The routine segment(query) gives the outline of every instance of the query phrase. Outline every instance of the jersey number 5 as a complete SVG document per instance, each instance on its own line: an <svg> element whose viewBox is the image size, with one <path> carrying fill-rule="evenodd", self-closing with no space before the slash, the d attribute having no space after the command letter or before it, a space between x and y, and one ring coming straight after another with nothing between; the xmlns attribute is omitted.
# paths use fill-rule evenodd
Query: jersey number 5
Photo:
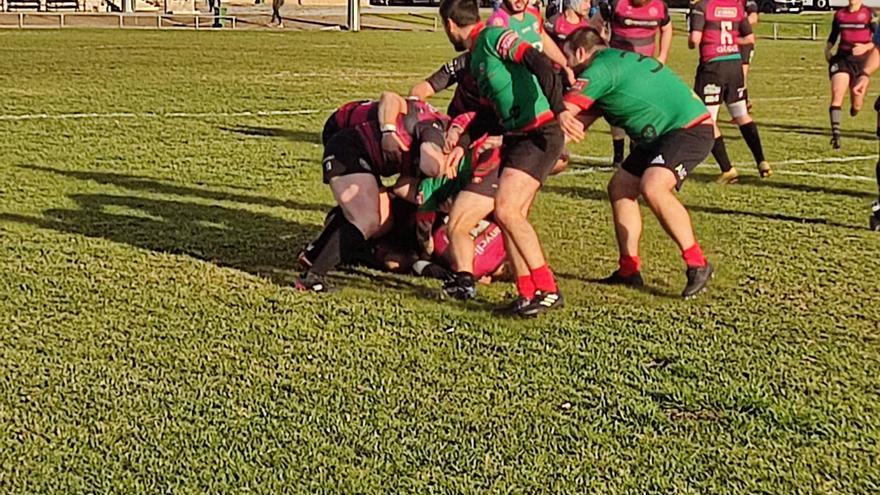
<svg viewBox="0 0 880 495"><path fill-rule="evenodd" d="M723 46L728 46L734 44L732 32L733 27L733 23L730 21L721 21L721 33L720 44Z"/></svg>

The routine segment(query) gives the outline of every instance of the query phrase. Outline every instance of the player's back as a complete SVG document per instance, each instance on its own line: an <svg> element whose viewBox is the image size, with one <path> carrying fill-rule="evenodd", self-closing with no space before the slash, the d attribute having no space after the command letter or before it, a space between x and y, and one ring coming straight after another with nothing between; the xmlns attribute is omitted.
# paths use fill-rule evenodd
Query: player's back
<svg viewBox="0 0 880 495"><path fill-rule="evenodd" d="M734 60L740 57L738 43L742 22L748 23L745 12L744 3L740 0L700 0L692 5L690 19L693 29L696 24L701 28L702 34L700 45L700 62L709 62L725 60Z"/></svg>
<svg viewBox="0 0 880 495"><path fill-rule="evenodd" d="M599 77L607 78L611 89L596 101L596 105L603 111L610 124L625 129L630 137L637 141L649 142L668 132L691 125L707 115L706 107L678 75L655 59L629 51L607 48L598 54L587 70Z"/></svg>

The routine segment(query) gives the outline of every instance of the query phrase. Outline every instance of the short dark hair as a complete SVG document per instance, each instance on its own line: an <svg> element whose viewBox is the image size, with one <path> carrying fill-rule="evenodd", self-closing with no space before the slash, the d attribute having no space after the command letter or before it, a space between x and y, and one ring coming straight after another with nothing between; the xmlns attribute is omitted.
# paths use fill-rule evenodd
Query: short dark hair
<svg viewBox="0 0 880 495"><path fill-rule="evenodd" d="M464 27L469 26L477 23L481 20L477 0L442 0L439 7L439 13L444 22L451 18L457 26Z"/></svg>
<svg viewBox="0 0 880 495"><path fill-rule="evenodd" d="M596 46L606 46L607 44L598 31L592 27L578 28L568 36L565 43L575 49L579 48L583 48L588 51Z"/></svg>

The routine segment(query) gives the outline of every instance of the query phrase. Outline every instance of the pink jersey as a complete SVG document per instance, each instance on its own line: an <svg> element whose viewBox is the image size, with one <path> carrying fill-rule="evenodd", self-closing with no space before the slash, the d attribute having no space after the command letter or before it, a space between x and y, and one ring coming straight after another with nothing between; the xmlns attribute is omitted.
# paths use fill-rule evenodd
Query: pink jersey
<svg viewBox="0 0 880 495"><path fill-rule="evenodd" d="M382 134L377 117L354 127L359 134L370 159L371 165L376 168L375 173L386 177L398 174L409 176L416 176L418 166L414 157L418 157L419 149L418 144L425 141L433 142L442 148L444 144L444 132L449 119L446 115L427 103L412 99L407 99L408 113L398 116L396 134L405 145L409 147L409 151L404 152L400 163L392 163L385 161L382 149Z"/></svg>
<svg viewBox="0 0 880 495"><path fill-rule="evenodd" d="M699 0L691 6L689 17L690 32L703 32L700 44L700 59L701 63L726 60L742 59L739 53L738 38L752 34L752 29L746 15L743 2L739 0Z"/></svg>
<svg viewBox="0 0 880 495"><path fill-rule="evenodd" d="M582 28L590 27L590 22L586 19L580 19L578 23L573 23L567 19L564 13L559 13L548 19L545 23L546 30L561 48L562 43L566 40L568 36L576 30Z"/></svg>
<svg viewBox="0 0 880 495"><path fill-rule="evenodd" d="M643 6L635 6L631 0L619 0L612 4L611 34L610 47L631 51L648 56L654 56L656 35L661 27L669 24L670 18L666 4L661 0L651 0Z"/></svg>
<svg viewBox="0 0 880 495"><path fill-rule="evenodd" d="M871 42L875 27L873 19L873 14L869 8L863 6L854 12L850 12L848 7L844 7L836 11L832 25L832 30L829 36L828 42L834 45L839 35L840 41L838 48L838 53L849 54L853 49L855 44Z"/></svg>
<svg viewBox="0 0 880 495"><path fill-rule="evenodd" d="M506 258L503 235L499 226L492 222L484 222L488 225L474 238L475 253L473 274L477 279L493 273L502 265ZM449 244L445 223L434 232L433 237L436 255L441 256L447 251Z"/></svg>

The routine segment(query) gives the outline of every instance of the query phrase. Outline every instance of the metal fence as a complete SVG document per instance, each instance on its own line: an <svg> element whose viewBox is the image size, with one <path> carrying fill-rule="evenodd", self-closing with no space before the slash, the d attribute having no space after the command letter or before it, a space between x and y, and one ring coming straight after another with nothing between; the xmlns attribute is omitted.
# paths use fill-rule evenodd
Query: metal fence
<svg viewBox="0 0 880 495"><path fill-rule="evenodd" d="M0 14L0 28L37 29L79 27L91 27L157 29L199 29L225 27L236 28L237 20L236 16L217 16L209 14L168 14L146 13L90 13L19 12Z"/></svg>

